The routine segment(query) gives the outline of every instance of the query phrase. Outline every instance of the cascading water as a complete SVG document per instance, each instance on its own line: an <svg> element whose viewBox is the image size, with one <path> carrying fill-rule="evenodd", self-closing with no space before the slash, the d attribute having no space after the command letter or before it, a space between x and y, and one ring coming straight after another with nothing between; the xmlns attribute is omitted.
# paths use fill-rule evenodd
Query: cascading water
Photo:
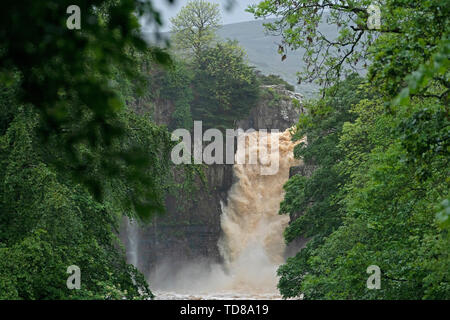
<svg viewBox="0 0 450 320"><path fill-rule="evenodd" d="M229 191L227 205L222 205L221 225L223 234L218 244L225 265L213 265L199 262L188 265L180 272L171 275L170 281L159 282L158 279L168 279L167 272L169 265L162 265L154 271L151 282L159 299L240 299L263 299L280 298L276 286L278 281L276 271L279 265L283 263L285 246L283 232L289 221L289 216L277 214L284 194L283 186L289 177L289 167L299 164L292 154L296 143L292 142L290 129L283 132L267 133L258 131L244 134L245 143L239 144L236 153L236 164L232 167L237 180ZM273 163L278 163L274 172ZM251 160L255 154L256 163Z"/></svg>
<svg viewBox="0 0 450 320"><path fill-rule="evenodd" d="M284 195L283 186L289 177L289 169L298 162L293 155L293 149L295 145L291 140L291 135L289 129L282 133L267 133L255 132L246 135L245 148L238 148L236 158L245 159L244 164L235 164L233 168L235 175L238 179L231 189L228 196L228 205L223 208L223 213L221 217L221 224L223 235L219 243L219 247L232 281L231 283L232 289L244 292L265 293L272 293L277 292L276 286L277 282L276 269L283 262L285 246L283 232L289 221L289 215L278 215L279 207ZM257 154L258 163L252 165L250 158L252 154ZM277 169L270 172L269 168ZM277 165L273 166L276 161Z"/></svg>

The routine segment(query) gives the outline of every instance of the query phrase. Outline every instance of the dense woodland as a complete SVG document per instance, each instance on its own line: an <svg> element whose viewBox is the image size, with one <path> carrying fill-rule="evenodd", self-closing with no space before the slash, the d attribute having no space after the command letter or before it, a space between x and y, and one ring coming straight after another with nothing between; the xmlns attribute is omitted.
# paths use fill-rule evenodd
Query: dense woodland
<svg viewBox="0 0 450 320"><path fill-rule="evenodd" d="M151 299L152 294L142 274L133 266L126 263L124 250L118 239L118 228L123 216L147 222L156 214L163 214L165 194L189 194L194 176L203 177L200 168L192 165L175 169L170 160L170 152L176 142L172 141L170 131L176 128L191 129L194 119L203 121L205 126L221 128L232 127L235 120L243 118L261 94L260 83L288 84L277 76L265 77L248 65L244 51L233 41L217 41L215 33L219 21L212 26L210 36L201 39L202 46L192 59L188 47L181 53L177 47L169 51L156 46L148 46L139 32L140 26L134 12L149 15L156 27L160 21L150 2L128 1L79 1L83 12L80 31L65 28L67 1L25 2L4 4L8 17L2 17L2 30L9 30L1 33L0 152L0 299ZM168 103L175 106L168 127L157 125L152 117L156 103ZM82 268L83 285L81 290L68 290L66 286L67 268L70 264ZM218 6L207 5L218 16ZM20 21L32 21L26 29Z"/></svg>
<svg viewBox="0 0 450 320"><path fill-rule="evenodd" d="M296 217L284 232L287 243L299 237L310 238L307 246L278 270L280 276L279 289L284 297L294 297L303 294L305 299L450 299L449 178L450 125L449 112L449 4L445 1L380 1L381 15L381 29L367 29L367 12L363 10L373 1L264 1L250 10L258 17L274 14L282 15L278 22L266 26L270 30L278 30L283 33L286 47L303 47L307 49L304 59L305 70L300 74L300 79L317 80L325 85L321 98L307 104L308 114L301 116L297 126L296 138L306 136L308 141L296 147L294 155L316 170L309 177L294 175L285 186L286 195L279 212ZM337 40L327 39L316 30L317 23L327 8L329 21L341 29ZM381 268L381 290L370 290L366 288L367 268L372 264ZM354 73L361 64L368 66L368 73L364 78Z"/></svg>
<svg viewBox="0 0 450 320"><path fill-rule="evenodd" d="M186 165L175 170L170 160L171 129L192 127L193 120L203 120L205 127L228 128L246 115L262 94L261 84L283 84L289 89L294 89L277 76L264 76L250 66L238 42L217 40L216 31L220 23L218 6L201 0L189 2L172 22L174 36L170 48L163 49L161 43L147 44L140 33L140 16L157 29L162 20L150 1L122 0L75 0L82 10L80 30L66 29L66 8L75 1L28 1L3 2L0 26L0 299L151 299L151 287L135 267L126 263L124 250L118 239L118 227L123 215L146 222L156 214L163 214L165 194L187 192L200 168ZM280 59L289 59L289 48L306 48L304 59L299 62L299 81L317 81L323 88L319 96L305 103L308 112L300 117L293 138L307 137L307 143L298 144L294 155L314 170L310 176L293 175L285 186L286 194L279 214L291 214L291 223L284 233L286 242L308 237L308 245L278 269L281 295L309 299L450 299L450 230L449 170L450 134L449 103L450 7L447 0L380 0L381 28L369 29L367 8L373 1L266 0L248 9L256 18L277 15L277 22L265 25L268 31L284 35L278 48ZM175 107L169 126L158 126L151 115L157 101L170 101ZM83 282L82 290L67 290L67 266L80 265ZM368 290L366 267L377 264L382 270L381 290ZM328 39L316 29L323 16L340 31L338 39ZM196 6L200 6L210 19L196 20Z"/></svg>

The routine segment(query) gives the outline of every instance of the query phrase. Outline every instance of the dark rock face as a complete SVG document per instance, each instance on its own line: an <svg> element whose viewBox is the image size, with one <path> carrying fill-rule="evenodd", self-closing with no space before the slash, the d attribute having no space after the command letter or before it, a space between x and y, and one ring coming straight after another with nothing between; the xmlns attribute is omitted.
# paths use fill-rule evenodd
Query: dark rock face
<svg viewBox="0 0 450 320"><path fill-rule="evenodd" d="M167 196L166 201L167 214L155 217L151 224L130 230L130 226L125 221L122 225L120 237L125 244L130 263L133 260L128 253L136 249L138 267L147 277L158 262L170 260L172 264L182 267L186 261L195 261L195 259L205 259L216 262L220 262L220 256L217 244L221 234L220 217L221 213L221 202L226 204L228 191L233 183L233 170L232 165L225 165L214 164L205 167L206 187L200 180L196 182L197 190L191 195L184 195L182 203L173 196ZM248 118L238 122L236 126L245 130L252 128L256 130L265 129L276 129L283 131L296 123L300 114L304 111L300 105L302 96L278 86L267 86L276 97L271 96L260 99L259 103L252 109ZM173 106L169 103L159 102L155 104L154 119L160 124L168 124Z"/></svg>
<svg viewBox="0 0 450 320"><path fill-rule="evenodd" d="M198 190L194 194L183 197L183 201L179 201L173 196L169 195L166 200L167 214L154 218L151 225L140 228L139 233L139 269L145 273L153 269L159 261L170 260L172 264L177 264L181 268L186 261L191 261L199 257L205 258L216 262L221 260L217 244L220 236L221 229L220 224L221 202L226 202L227 192L232 184L232 165L211 165L206 168L207 187L200 181L196 182ZM182 207L177 206L181 203Z"/></svg>

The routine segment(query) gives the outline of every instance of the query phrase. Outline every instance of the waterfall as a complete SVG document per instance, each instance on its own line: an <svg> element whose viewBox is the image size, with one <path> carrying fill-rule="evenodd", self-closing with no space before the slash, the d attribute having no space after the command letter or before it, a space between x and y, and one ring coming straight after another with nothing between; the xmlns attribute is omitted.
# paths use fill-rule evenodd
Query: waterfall
<svg viewBox="0 0 450 320"><path fill-rule="evenodd" d="M277 283L276 270L283 261L284 257L285 243L283 237L283 232L289 221L289 216L278 214L280 204L284 195L283 186L289 177L289 168L299 163L293 156L293 149L296 143L292 142L290 130L288 129L281 133L271 133L265 134L257 131L245 134L245 144L239 145L236 154L236 163L232 168L237 179L228 194L227 206L223 206L223 212L221 218L221 224L223 235L219 242L219 248L224 260L226 268L231 278L231 288L235 290L258 293L275 292ZM278 161L277 171L270 174L265 174L263 169L272 166L274 161ZM257 162L253 164L249 163L252 153L257 155ZM246 159L243 163L239 164L238 159ZM274 148L273 141L277 142Z"/></svg>
<svg viewBox="0 0 450 320"><path fill-rule="evenodd" d="M285 243L283 237L283 232L289 221L289 215L278 215L280 203L284 195L283 186L288 179L290 167L300 163L293 156L293 148L298 142L292 142L290 130L282 132L271 132L255 131L239 136L238 141L243 138L244 143L238 143L233 170L236 180L229 191L226 205L222 204L221 226L222 234L218 244L224 264L212 264L207 261L198 260L185 264L181 270L174 271L171 262L161 263L153 271L150 277L150 281L159 299L273 299L282 298L278 295L276 270L284 260Z"/></svg>

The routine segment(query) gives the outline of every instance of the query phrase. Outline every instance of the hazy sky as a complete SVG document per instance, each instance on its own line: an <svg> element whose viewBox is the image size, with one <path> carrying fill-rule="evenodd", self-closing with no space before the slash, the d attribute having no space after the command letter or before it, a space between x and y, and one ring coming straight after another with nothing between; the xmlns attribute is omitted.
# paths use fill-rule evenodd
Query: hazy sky
<svg viewBox="0 0 450 320"><path fill-rule="evenodd" d="M253 4L257 4L260 0L236 0L231 10L230 11L226 11L227 0L209 0L209 2L218 3L220 7L222 14L222 20L223 24L227 24L255 20L252 14L244 12L248 5ZM189 0L175 0L175 3L171 5L167 0L153 0L152 2L155 7L162 13L164 24L161 31L170 31L170 24L169 19L175 16L179 11Z"/></svg>

